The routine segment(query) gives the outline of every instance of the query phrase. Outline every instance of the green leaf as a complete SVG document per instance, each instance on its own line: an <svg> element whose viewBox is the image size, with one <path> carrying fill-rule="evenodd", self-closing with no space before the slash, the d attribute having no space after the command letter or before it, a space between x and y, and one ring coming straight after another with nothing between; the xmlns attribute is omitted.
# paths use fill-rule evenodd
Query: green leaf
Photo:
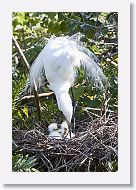
<svg viewBox="0 0 136 190"><path fill-rule="evenodd" d="M47 13L46 13L50 19L54 19L54 17L58 14L54 12L49 12Z"/></svg>
<svg viewBox="0 0 136 190"><path fill-rule="evenodd" d="M28 107L24 106L23 111L22 109L23 112L26 116L28 119Z"/></svg>
<svg viewBox="0 0 136 190"><path fill-rule="evenodd" d="M19 22L22 26L24 24L25 20L24 15L20 14L17 16L18 24Z"/></svg>
<svg viewBox="0 0 136 190"><path fill-rule="evenodd" d="M78 86L73 88L74 99L75 98L77 100L81 97L79 96L83 96L84 92L84 87L80 85Z"/></svg>
<svg viewBox="0 0 136 190"><path fill-rule="evenodd" d="M33 168L33 167L37 165L37 161L36 163L37 159L33 156L31 157L30 158L28 154L24 156L23 154L15 154L13 157L12 161L12 165L13 171L24 172L30 172L34 171L32 172L38 171L37 169Z"/></svg>

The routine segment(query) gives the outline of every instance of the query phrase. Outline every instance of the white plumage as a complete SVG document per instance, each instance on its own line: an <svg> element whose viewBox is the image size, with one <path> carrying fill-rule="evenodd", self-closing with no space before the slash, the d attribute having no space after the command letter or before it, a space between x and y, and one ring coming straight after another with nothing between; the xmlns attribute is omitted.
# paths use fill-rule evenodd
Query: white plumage
<svg viewBox="0 0 136 190"><path fill-rule="evenodd" d="M61 127L59 131L60 133L61 131L62 138L66 138L70 139L69 128L69 127L66 121L64 121L63 123L62 121ZM74 135L71 131L71 138L75 137L75 133Z"/></svg>
<svg viewBox="0 0 136 190"><path fill-rule="evenodd" d="M60 128L58 128L57 123L53 123L48 126L49 136L48 134L49 138L58 139L66 138L70 139L69 129L68 125L66 121L63 121L60 126ZM71 138L75 137L75 136L72 132L71 134Z"/></svg>
<svg viewBox="0 0 136 190"><path fill-rule="evenodd" d="M57 123L51 123L48 127L49 134L50 133L54 131L58 130Z"/></svg>
<svg viewBox="0 0 136 190"><path fill-rule="evenodd" d="M57 37L49 40L47 44L41 52L35 61L30 70L29 81L30 81L30 85L32 88L35 82L39 87L42 83L42 71L44 71L46 77L49 83L49 88L53 91L54 91L56 97L59 110L62 111L68 123L68 125L70 125L73 111L71 98L69 94L69 90L74 84L76 76L76 69L82 67L84 68L86 72L86 76L90 78L90 82L95 84L98 87L103 88L103 81L105 78L102 71L99 67L97 63L97 59L91 51L90 51L81 44L80 39L80 35L79 33L69 37L70 36Z"/></svg>
<svg viewBox="0 0 136 190"><path fill-rule="evenodd" d="M49 138L58 139L62 139L61 135L59 135L61 134L57 132L59 131L55 131L51 132L48 136Z"/></svg>
<svg viewBox="0 0 136 190"><path fill-rule="evenodd" d="M62 138L62 136L58 131L57 123L53 123L49 125L48 128L49 134L49 138L60 139Z"/></svg>

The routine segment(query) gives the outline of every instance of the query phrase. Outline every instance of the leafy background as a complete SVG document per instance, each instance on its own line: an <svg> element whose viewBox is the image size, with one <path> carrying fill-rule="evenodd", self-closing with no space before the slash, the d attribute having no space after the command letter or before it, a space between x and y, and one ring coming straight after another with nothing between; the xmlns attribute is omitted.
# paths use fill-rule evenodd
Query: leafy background
<svg viewBox="0 0 136 190"><path fill-rule="evenodd" d="M45 12L14 12L12 16L13 34L30 65L31 65L39 53L46 44L48 39L53 35L57 36L66 35L70 36L78 32L84 34L83 42L86 47L96 54L100 61L101 66L110 85L107 90L108 102L108 109L117 112L118 110L118 14L115 12L106 13L108 12ZM24 63L16 48L13 43L12 68L12 87L13 91L12 95L13 107L12 115L13 121L13 129L18 129L28 130L33 129L36 127L35 123L38 123L37 112L35 105L34 100L26 102L20 102L20 97L26 84L27 77L28 73ZM86 113L80 108L86 107L101 108L105 97L103 93L94 88L89 88L85 80L84 82L84 73L79 69L80 75L77 79L75 86L73 90L75 99L77 100L76 121L86 117ZM13 135L13 148L13 159L13 171L40 171L40 165L34 156L27 154L28 155L22 153L20 147L16 146ZM57 122L62 120L62 115L58 110L54 94L40 99L42 110L42 117L41 121L42 125L46 126L50 123L57 121ZM50 92L47 86L40 89L40 93L45 92ZM115 170L116 166L116 162L112 162L113 164L111 168L111 164L107 170Z"/></svg>

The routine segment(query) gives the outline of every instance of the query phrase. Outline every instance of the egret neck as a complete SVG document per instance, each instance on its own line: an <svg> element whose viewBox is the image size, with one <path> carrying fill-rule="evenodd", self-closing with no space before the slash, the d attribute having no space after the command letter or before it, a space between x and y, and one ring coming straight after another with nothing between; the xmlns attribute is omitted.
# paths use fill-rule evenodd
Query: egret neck
<svg viewBox="0 0 136 190"><path fill-rule="evenodd" d="M69 94L69 89L71 86L71 84L67 82L65 84L64 81L62 85L60 85L60 84L56 86L55 82L51 84L50 83L49 88L54 91L56 97L59 110L62 111L66 119L66 122L67 120L69 126L71 125L71 121L73 112L72 102L71 98Z"/></svg>

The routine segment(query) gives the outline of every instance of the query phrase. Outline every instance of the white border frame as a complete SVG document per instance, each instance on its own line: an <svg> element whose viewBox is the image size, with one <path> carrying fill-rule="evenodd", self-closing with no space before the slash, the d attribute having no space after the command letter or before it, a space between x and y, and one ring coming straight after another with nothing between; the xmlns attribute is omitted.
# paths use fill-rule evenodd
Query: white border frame
<svg viewBox="0 0 136 190"><path fill-rule="evenodd" d="M0 84L2 88L2 92L0 95L0 107L1 105L0 114L1 119L0 128L1 126L0 135L0 147L1 145L0 154L0 179L3 184L130 184L130 38L130 5L128 0L125 1L121 0L115 0L111 1L107 0L97 0L93 1L89 0L78 1L70 0L56 0L45 1L40 0L36 1L29 0L17 1L19 0L9 1L5 0L4 7L1 7L1 19L0 23L1 23L0 37L2 37L1 60L2 60L1 64L0 75ZM38 172L12 172L12 148L11 144L12 140L12 92L12 63L11 65L12 59L12 12L18 12L27 12L31 11L36 12L52 12L63 11L73 12L77 11L88 12L118 12L119 20L118 29L119 39L118 37L119 51L119 74L118 78L119 82L119 92L118 96L119 102L119 119L118 123L119 129L119 159L118 164L119 168L117 172L56 172L52 173Z"/></svg>

